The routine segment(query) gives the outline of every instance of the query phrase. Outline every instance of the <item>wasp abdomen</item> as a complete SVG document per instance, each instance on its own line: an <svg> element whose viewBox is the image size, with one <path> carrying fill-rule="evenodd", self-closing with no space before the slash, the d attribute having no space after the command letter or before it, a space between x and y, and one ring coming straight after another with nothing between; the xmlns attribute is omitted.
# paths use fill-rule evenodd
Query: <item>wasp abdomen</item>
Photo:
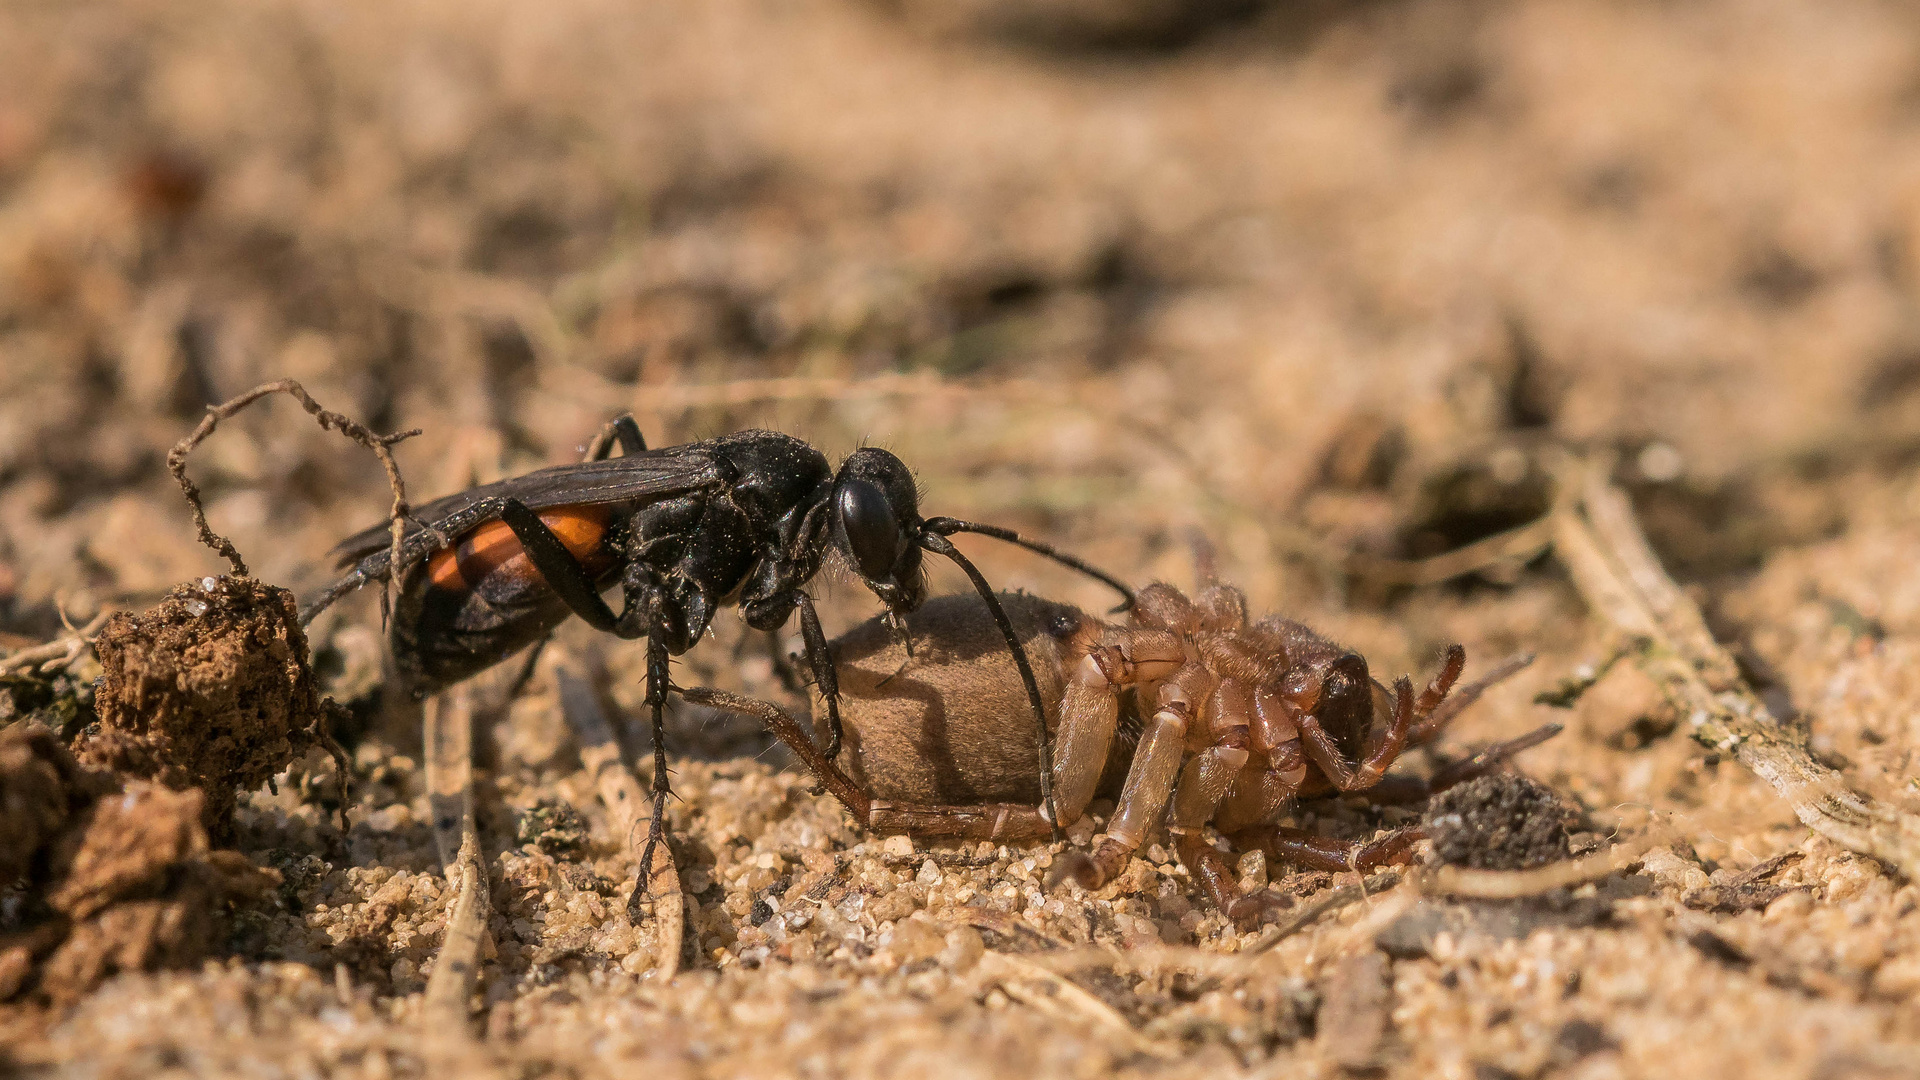
<svg viewBox="0 0 1920 1080"><path fill-rule="evenodd" d="M496 519L476 526L451 546L434 553L427 562L427 577L430 588L457 593L476 591L492 603L509 603L526 598L529 592L548 588L545 581L506 522ZM611 507L603 503L548 508L538 511L539 518L596 579L616 566L620 554L606 542Z"/></svg>

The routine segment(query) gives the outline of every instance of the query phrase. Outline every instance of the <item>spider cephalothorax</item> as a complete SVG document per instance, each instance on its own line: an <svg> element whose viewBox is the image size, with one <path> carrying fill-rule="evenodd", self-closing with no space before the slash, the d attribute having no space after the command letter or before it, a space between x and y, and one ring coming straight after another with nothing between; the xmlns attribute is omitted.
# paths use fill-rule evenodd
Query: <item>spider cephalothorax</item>
<svg viewBox="0 0 1920 1080"><path fill-rule="evenodd" d="M1062 702L1057 796L1063 816L1086 805L1071 777L1091 772L1085 762L1105 759L1124 695L1129 691L1145 725L1114 814L1090 854L1071 857L1061 867L1087 887L1096 887L1117 873L1169 805L1168 823L1184 856L1203 857L1201 832L1208 823L1228 833L1269 826L1298 795L1334 790L1352 792L1372 788L1408 744L1431 738L1458 709L1439 710L1464 667L1464 649L1453 645L1427 689L1416 697L1410 680L1402 676L1390 692L1371 678L1364 658L1322 637L1301 623L1274 617L1248 624L1243 594L1230 586L1214 585L1192 600L1170 585L1155 584L1142 591L1130 624L1106 626L1079 665ZM1282 838L1318 851L1321 838L1301 834Z"/></svg>

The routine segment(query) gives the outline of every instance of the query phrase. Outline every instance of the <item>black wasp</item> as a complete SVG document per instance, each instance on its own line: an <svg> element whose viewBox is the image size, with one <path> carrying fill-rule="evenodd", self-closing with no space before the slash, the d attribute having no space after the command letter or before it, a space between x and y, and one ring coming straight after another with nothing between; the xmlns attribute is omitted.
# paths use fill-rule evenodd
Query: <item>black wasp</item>
<svg viewBox="0 0 1920 1080"><path fill-rule="evenodd" d="M1040 777L1049 809L1051 771L1043 705L1026 653L987 581L947 538L968 531L1011 542L1089 574L1133 599L1126 585L1071 556L998 527L919 514L917 489L904 461L881 448L858 448L834 471L818 449L783 433L752 430L650 451L632 418L621 417L582 461L475 488L419 506L402 537L400 593L389 631L397 669L415 695L425 696L486 669L543 637L570 615L625 639L647 637L647 697L654 739L653 822L640 864L643 880L662 832L668 788L663 726L670 658L694 646L721 605L737 604L749 627L777 630L799 609L806 659L827 707L829 760L841 746L837 679L815 608L803 587L815 576L829 547L840 550L858 577L878 596L897 625L926 598L922 550L945 556L961 567L989 607L1022 674L1039 729ZM303 612L304 622L349 591L393 573L388 525L357 532L334 549L349 572ZM624 597L618 613L600 595L617 583ZM616 441L623 456L608 457Z"/></svg>

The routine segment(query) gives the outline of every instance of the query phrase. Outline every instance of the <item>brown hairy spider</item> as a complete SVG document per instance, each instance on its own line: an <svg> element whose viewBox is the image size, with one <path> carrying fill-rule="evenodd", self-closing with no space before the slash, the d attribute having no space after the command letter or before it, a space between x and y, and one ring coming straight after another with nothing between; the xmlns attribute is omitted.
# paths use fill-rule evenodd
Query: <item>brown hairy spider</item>
<svg viewBox="0 0 1920 1080"><path fill-rule="evenodd" d="M1108 624L1074 608L1023 594L1000 595L1035 669L1055 740L1053 788L1062 826L1076 822L1096 795L1115 796L1117 807L1090 852L1071 852L1055 865L1054 883L1069 877L1091 890L1114 878L1164 815L1182 861L1229 917L1252 916L1271 904L1272 894L1241 896L1205 826L1303 866L1331 870L1364 869L1406 860L1423 831L1403 828L1368 843L1352 844L1277 824L1296 798L1365 791L1377 802L1409 802L1487 771L1560 730L1553 724L1448 767L1427 781L1384 775L1405 749L1430 741L1485 689L1523 667L1530 657L1511 660L1449 696L1465 665L1464 648L1452 645L1428 687L1418 695L1404 676L1389 690L1370 676L1365 659L1293 621L1272 616L1249 624L1242 592L1216 584L1192 600L1171 585L1155 584L1141 591L1128 624ZM1033 767L1034 733L1023 712L1025 692L984 604L973 596L937 598L906 619L912 658L895 630L872 620L833 642L848 755L846 772L825 758L801 724L769 704L718 692L688 690L690 700L753 714L769 724L867 829L882 833L994 839L1044 838L1051 833Z"/></svg>

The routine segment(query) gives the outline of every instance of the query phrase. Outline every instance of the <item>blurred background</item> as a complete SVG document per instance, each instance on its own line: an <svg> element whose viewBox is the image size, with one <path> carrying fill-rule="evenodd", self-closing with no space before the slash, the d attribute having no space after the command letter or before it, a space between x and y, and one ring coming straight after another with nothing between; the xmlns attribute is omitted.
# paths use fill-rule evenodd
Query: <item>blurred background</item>
<svg viewBox="0 0 1920 1080"><path fill-rule="evenodd" d="M328 3L8 2L0 7L0 631L49 634L60 612L135 601L222 565L196 543L162 457L211 403L280 376L379 429L425 428L398 456L419 499L571 458L606 419L631 409L655 446L758 425L794 432L836 458L863 442L891 447L918 470L928 510L989 520L1063 543L1129 578L1190 581L1197 537L1262 608L1394 605L1393 578L1355 574L1353 555L1417 559L1521 525L1545 509L1543 446L1614 451L1661 551L1684 580L1711 582L1914 501L1904 477L1920 443L1920 15L1890 0L1665 3L1639 0L783 0ZM276 399L221 430L192 461L214 516L265 577L309 592L328 579L330 543L385 512L384 482L372 458ZM1033 559L974 543L996 582L1096 604L1101 590ZM1510 565L1455 588L1504 590L1522 571Z"/></svg>
<svg viewBox="0 0 1920 1080"><path fill-rule="evenodd" d="M917 471L925 510L999 524L1062 545L1126 579L1192 585L1205 558L1261 612L1282 611L1363 652L1377 676L1431 672L1445 642L1467 646L1470 678L1519 650L1540 658L1448 730L1445 754L1565 721L1521 766L1610 829L1651 809L1687 838L1643 868L1661 887L1606 928L1532 938L1538 960L1399 961L1393 1011L1411 1076L1545 1076L1550 1031L1607 1076L1615 1047L1645 1075L1842 1076L1879 1047L1908 1076L1920 993L1915 887L1807 832L1767 784L1694 742L1654 685L1623 664L1567 713L1532 700L1607 648L1566 574L1533 543L1438 570L1425 559L1519 529L1547 511L1558 454L1610 456L1657 551L1759 690L1851 784L1912 811L1920 799L1920 8L1893 0L89 0L0 0L0 650L49 637L104 605L142 609L173 584L226 569L195 537L164 456L213 403L284 376L377 430L424 429L396 452L417 501L574 458L607 420L630 410L656 447L760 425L799 435L836 460L863 443L890 447ZM742 972L722 998L683 978L660 1011L588 1003L547 1035L555 1061L619 1052L698 1061L718 1047L788 1072L823 1040L851 1074L951 1067L1093 1074L1125 1046L1042 1012L924 1002L906 975L836 999L815 976L861 969L825 959ZM772 869L862 840L754 728L680 708L670 726L692 930L708 961L745 935ZM276 396L221 426L188 466L258 576L310 596L334 577L328 548L388 512L375 459ZM373 596L357 596L311 627L323 689L350 706L362 805L350 848L323 847L318 801L255 796L249 845L262 861L318 850L333 910L386 911L388 873L436 867L408 731L373 731L381 646ZM537 676L483 742L483 825L509 849L515 821L557 797L599 812L548 681ZM331 971L347 933L363 984L408 993L437 939L422 885L409 928L281 914L285 955ZM158 1044L252 1040L282 1070L295 1042L216 991L192 991L215 1021L103 994L96 1025L67 1028L83 1054L147 1030ZM727 612L673 678L801 702ZM1806 855L1779 904L1695 932L1694 891L1783 852ZM1004 544L961 538L993 582L1104 610L1104 588ZM489 1002L534 1001L562 937L496 920L504 965ZM560 643L598 663L623 716L640 716L642 650L573 623ZM1237 945L1168 881L1152 913L1167 944ZM863 588L822 576L830 635L875 612ZM1299 975L1342 954L1344 937L1298 937L1272 954ZM1317 1054L1294 1027L1252 1027L1287 1076ZM1376 820L1321 806L1296 819L1329 835L1361 836ZM324 974L304 984L325 1046L340 1044ZM1228 1036L1207 1035L1190 1068L1219 1077ZM630 873L620 854L586 877L609 896ZM142 1075L198 1057L149 1056Z"/></svg>

